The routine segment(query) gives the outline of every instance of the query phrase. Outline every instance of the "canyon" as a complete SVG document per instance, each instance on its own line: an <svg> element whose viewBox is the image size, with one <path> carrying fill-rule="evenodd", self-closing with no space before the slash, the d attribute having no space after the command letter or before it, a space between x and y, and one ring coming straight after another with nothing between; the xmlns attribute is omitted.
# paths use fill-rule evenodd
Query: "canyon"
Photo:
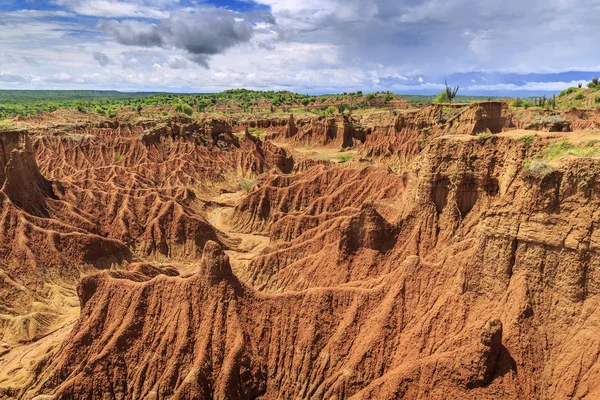
<svg viewBox="0 0 600 400"><path fill-rule="evenodd" d="M600 311L600 140L600 115L596 109L539 112L513 109L505 101L430 105L412 109L398 99L398 107L324 115L306 112L172 114L149 119L127 112L113 118L67 110L16 119L0 131L0 299L0 399L349 399L592 399L600 397ZM566 150L550 158L549 149Z"/></svg>

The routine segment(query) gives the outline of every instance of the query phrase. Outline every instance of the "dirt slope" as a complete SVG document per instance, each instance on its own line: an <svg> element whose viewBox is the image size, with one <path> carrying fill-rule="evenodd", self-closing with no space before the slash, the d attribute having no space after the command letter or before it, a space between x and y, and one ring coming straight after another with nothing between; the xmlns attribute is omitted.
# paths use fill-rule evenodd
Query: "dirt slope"
<svg viewBox="0 0 600 400"><path fill-rule="evenodd" d="M5 269L15 284L7 285L1 295L14 302L8 322L21 318L38 303L46 307L52 303L34 283L54 282L50 271L66 275L74 265L88 264L60 287L68 289L84 275L76 289L82 313L68 330L73 317L56 317L65 307L53 308L56 333L43 339L1 352L0 365L10 367L18 354L27 354L32 365L18 369L19 380L0 377L0 396L30 399L194 399L217 398L546 399L599 398L600 315L597 311L600 292L597 226L600 188L595 133L539 133L512 129L513 117L502 102L476 105L434 106L410 114L363 116L373 124L353 146L363 153L387 142L373 163L357 160L343 164L307 159L296 165L285 150L255 137L245 121L171 119L161 124L139 125L121 122L85 126L60 135L41 129L32 138L20 132L3 138L3 211L14 220L37 224L25 232L53 229L51 237L61 237L60 222L76 233L72 250L59 251L43 242L30 242L29 253L2 253L5 260L29 260L37 254L50 254L50 264L34 258L39 268ZM268 129L268 134L292 148L312 124L292 118ZM543 168L531 168L531 161L545 157L548 146L565 139L589 149L584 157L568 155L543 162ZM85 253L80 250L89 237L118 247ZM27 196L9 183L15 170L28 180ZM230 183L231 177L257 180L245 193ZM3 340L27 336L5 323ZM102 265L102 255L118 255L121 248L126 256ZM429 127L430 138L419 144L423 129ZM343 135L328 143L334 148L342 144ZM232 134L243 127L244 135Z"/></svg>

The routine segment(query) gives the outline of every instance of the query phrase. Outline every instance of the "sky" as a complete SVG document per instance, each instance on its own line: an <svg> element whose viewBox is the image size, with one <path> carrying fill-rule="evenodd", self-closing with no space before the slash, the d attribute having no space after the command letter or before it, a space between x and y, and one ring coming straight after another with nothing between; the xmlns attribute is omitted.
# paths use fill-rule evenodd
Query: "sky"
<svg viewBox="0 0 600 400"><path fill-rule="evenodd" d="M0 0L0 89L83 89L128 91L215 92L233 88L265 90L288 90L309 94L389 91L402 94L431 94L439 92L446 82L459 86L462 94L522 96L548 95L600 75L599 30L600 0L222 0Z"/></svg>

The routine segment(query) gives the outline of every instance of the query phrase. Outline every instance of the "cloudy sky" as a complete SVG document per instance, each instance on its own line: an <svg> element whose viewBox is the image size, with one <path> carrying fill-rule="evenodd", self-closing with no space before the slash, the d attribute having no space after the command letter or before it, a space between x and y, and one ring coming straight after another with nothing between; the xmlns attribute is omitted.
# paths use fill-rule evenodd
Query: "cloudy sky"
<svg viewBox="0 0 600 400"><path fill-rule="evenodd" d="M600 0L222 0L0 0L0 89L106 89L130 91L212 92L232 88L290 90L306 93L327 93L362 90L370 92L388 90L398 93L435 93L445 81L460 85L463 93L533 95L557 91L600 74L599 28Z"/></svg>

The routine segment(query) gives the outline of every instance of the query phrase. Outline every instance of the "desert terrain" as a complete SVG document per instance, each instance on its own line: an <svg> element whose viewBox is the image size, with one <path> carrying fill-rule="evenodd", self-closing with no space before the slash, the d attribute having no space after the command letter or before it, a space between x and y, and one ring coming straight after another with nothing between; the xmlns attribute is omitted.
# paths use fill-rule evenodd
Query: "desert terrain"
<svg viewBox="0 0 600 400"><path fill-rule="evenodd" d="M180 107L126 106L111 114L73 108L4 120L0 128L0 399L454 399L600 399L600 107L571 91L551 107L522 107L504 100L413 105L398 96L355 97L355 107L340 107L349 99L314 101L301 110L256 103L251 107L222 102L190 114Z"/></svg>

